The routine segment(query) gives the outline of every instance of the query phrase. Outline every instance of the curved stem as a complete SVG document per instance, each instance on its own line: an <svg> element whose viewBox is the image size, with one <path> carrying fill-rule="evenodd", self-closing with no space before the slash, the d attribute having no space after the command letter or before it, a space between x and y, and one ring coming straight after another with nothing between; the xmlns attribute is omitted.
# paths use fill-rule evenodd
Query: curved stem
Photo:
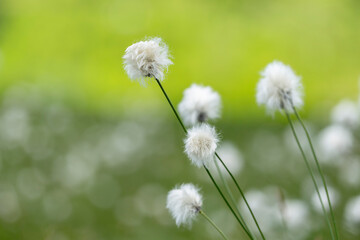
<svg viewBox="0 0 360 240"><path fill-rule="evenodd" d="M338 236L338 234L335 219L331 202L327 186L323 172L321 168L316 154L314 149L310 135L307 129L300 116L297 112L295 107L293 105L293 108L295 115L300 123L305 132L306 135L312 152L312 154L316 163L317 168L321 177L325 190L328 202L330 213L333 223L335 234L336 239L340 238Z"/></svg>
<svg viewBox="0 0 360 240"><path fill-rule="evenodd" d="M325 217L331 234L332 239L334 239L334 234L329 220L328 215L321 197L319 190L318 185L316 181L312 170L308 160L301 145L297 135L290 117L287 111L285 109L284 111L291 128L293 134L295 138L297 144L300 150L306 165L308 170L310 174L316 190Z"/></svg>
<svg viewBox="0 0 360 240"><path fill-rule="evenodd" d="M228 207L235 217L245 232L246 232L250 239L254 239L250 233L248 231L240 220L238 216L237 216L229 203L223 194L221 190L216 182L210 172L206 167L204 164L204 168L212 181L219 193L225 202Z"/></svg>
<svg viewBox="0 0 360 240"><path fill-rule="evenodd" d="M216 229L220 234L223 238L223 239L228 240L228 239L218 226L201 210L200 209L199 214L200 214Z"/></svg>

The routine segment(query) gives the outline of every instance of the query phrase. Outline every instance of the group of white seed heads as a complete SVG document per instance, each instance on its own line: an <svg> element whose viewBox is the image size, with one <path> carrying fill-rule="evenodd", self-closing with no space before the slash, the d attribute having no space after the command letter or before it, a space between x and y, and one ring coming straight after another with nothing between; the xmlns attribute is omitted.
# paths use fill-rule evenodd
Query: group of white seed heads
<svg viewBox="0 0 360 240"><path fill-rule="evenodd" d="M214 127L206 122L220 116L221 101L220 95L211 88L194 84L184 91L184 96L178 107L179 115L163 87L161 83L164 79L164 73L172 63L167 46L160 38L151 38L135 43L127 48L123 57L125 70L131 80L137 80L144 84L147 79L155 79L186 135L184 142L185 152L192 164L200 168L204 168L220 195L242 229L249 239L266 238L240 186L231 172L216 151L219 141L218 135ZM278 61L274 61L266 66L261 73L261 77L257 86L256 100L259 105L264 105L271 115L276 111L283 112L289 123L298 146L315 187L332 240L339 239L332 207L325 178L320 166L308 131L296 110L303 105L301 78L295 74L291 67ZM190 226L195 217L200 213L219 233L223 239L228 239L224 233L204 212L202 207L203 201L198 188L192 184L188 183L177 186L168 193L166 206L174 219L177 226L184 225ZM228 184L219 168L220 164L225 168L244 201L258 230L250 229L238 207ZM315 167L313 168L298 138L290 115L295 115L307 137ZM219 187L209 168L211 164L215 165L225 190ZM318 190L324 186L326 198ZM320 181L314 177L316 173L321 176Z"/></svg>

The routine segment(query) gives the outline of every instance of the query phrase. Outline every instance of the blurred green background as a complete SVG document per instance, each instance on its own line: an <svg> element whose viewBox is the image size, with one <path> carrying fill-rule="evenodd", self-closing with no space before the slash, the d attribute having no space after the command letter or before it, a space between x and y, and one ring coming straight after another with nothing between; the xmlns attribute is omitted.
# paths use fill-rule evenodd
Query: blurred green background
<svg viewBox="0 0 360 240"><path fill-rule="evenodd" d="M174 64L169 69L164 86L176 105L181 99L183 90L193 83L209 85L222 95L223 116L216 124L224 140L232 141L243 153L246 165L239 176L244 189L264 189L269 185L281 188L291 198L306 199L300 186L307 175L297 150L285 149L283 140L287 127L283 116L270 117L255 103L255 88L261 70L274 59L290 64L298 75L302 76L305 92L305 105L302 111L315 133L327 124L331 107L344 97L356 101L359 93L357 80L360 74L360 0L336 0L270 1L260 0L246 1L224 0L104 0L100 1L88 0L0 0L0 87L2 99L0 122L1 135L0 194L0 239L98 239L217 239L217 234L200 219L191 231L177 228L164 207L167 191L180 182L194 182L203 188L208 213L222 223L233 239L240 235L228 212L203 172L191 166L182 152L182 133L158 87L151 80L145 88L129 80L123 69L122 56L129 45L146 37L159 36L169 45ZM329 177L343 197L336 212L343 239L359 239L343 226L343 209L347 199L360 193L359 187L345 188L337 178L337 167L328 167ZM326 239L326 227L321 224L300 239ZM314 223L322 217L314 213Z"/></svg>

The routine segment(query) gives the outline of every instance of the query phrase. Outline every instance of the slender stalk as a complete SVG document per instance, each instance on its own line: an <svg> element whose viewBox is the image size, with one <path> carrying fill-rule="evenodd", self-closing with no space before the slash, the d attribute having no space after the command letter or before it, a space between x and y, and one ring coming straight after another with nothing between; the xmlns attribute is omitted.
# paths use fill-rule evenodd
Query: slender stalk
<svg viewBox="0 0 360 240"><path fill-rule="evenodd" d="M250 233L251 233L238 208L238 204L237 204L233 195L226 180L225 179L222 173L218 163L216 160L214 160L215 164L216 167L219 174L221 180L224 186L227 193L230 197L231 202L233 205L235 209L235 210L243 224Z"/></svg>
<svg viewBox="0 0 360 240"><path fill-rule="evenodd" d="M223 194L221 190L216 182L208 169L207 169L205 165L204 168L211 179L211 180L215 186L221 196L230 210L233 214L245 232L246 232L250 239L254 240L254 239L250 233L248 231L240 220L238 216L237 216L229 203Z"/></svg>
<svg viewBox="0 0 360 240"><path fill-rule="evenodd" d="M218 226L201 210L200 209L199 214L200 214L216 229L220 234L223 238L223 239L228 240L228 239Z"/></svg>
<svg viewBox="0 0 360 240"><path fill-rule="evenodd" d="M239 218L234 211L231 206L228 202L221 190L212 176L208 169L204 166L204 168L211 179L213 183L217 189L223 199L230 210L241 226L250 238L251 239L253 240L254 239L252 236L244 226L242 222L241 222ZM166 92L162 86L159 80L155 78L155 79L163 93L172 109L173 112L181 126L185 133L187 133L187 130L178 114L171 101Z"/></svg>
<svg viewBox="0 0 360 240"><path fill-rule="evenodd" d="M245 203L250 212L253 219L256 225L263 240L265 240L266 239L262 231L254 214L243 192L240 187L235 178L231 172L227 167L223 161L217 153L215 153L216 156L222 164L232 179L241 195L244 200Z"/></svg>
<svg viewBox="0 0 360 240"><path fill-rule="evenodd" d="M328 202L330 213L332 219L334 231L335 231L335 235L336 239L339 239L336 223L335 219L331 202L327 186L323 172L321 168L316 154L314 149L310 135L306 127L296 109L294 106L292 106L294 111L295 115L300 123L306 134L312 153L313 156L316 163L317 168L321 177L325 190Z"/></svg>
<svg viewBox="0 0 360 240"><path fill-rule="evenodd" d="M287 111L285 109L284 111L285 113L288 121L290 125L292 132L295 138L297 144L300 150L306 165L308 170L310 174L316 190L317 194L319 198L324 215L330 231L332 239L334 239L334 235L333 230L331 226L329 218L320 194L319 190L318 185L315 178L312 170L308 160L301 145L297 135L290 117Z"/></svg>
<svg viewBox="0 0 360 240"><path fill-rule="evenodd" d="M159 80L155 78L155 79L157 82L162 91L166 98L173 111L173 112L175 115L177 119L185 133L187 133L187 130L178 114L171 101L166 93Z"/></svg>

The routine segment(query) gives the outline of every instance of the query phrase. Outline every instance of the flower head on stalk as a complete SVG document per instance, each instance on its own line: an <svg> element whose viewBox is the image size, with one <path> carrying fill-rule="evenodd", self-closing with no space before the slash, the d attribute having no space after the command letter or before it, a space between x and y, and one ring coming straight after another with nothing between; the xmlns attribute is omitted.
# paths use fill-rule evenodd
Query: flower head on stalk
<svg viewBox="0 0 360 240"><path fill-rule="evenodd" d="M153 77L161 81L164 79L164 72L172 62L169 58L168 47L162 40L161 38L151 38L147 40L135 43L127 48L123 57L124 63L124 68L130 79L134 80L138 80L142 83L146 77Z"/></svg>
<svg viewBox="0 0 360 240"><path fill-rule="evenodd" d="M302 96L302 89L301 78L294 73L290 66L284 64L278 61L274 61L266 66L266 67L261 73L261 78L257 86L256 100L259 105L265 105L269 113L273 113L277 110L285 110L289 112L293 112L292 107L301 107L303 103Z"/></svg>
<svg viewBox="0 0 360 240"><path fill-rule="evenodd" d="M192 184L183 184L179 187L176 187L168 193L167 200L167 204L166 206L175 220L177 226L186 225L191 226L192 222L200 211L202 206L202 197L199 193L199 189Z"/></svg>
<svg viewBox="0 0 360 240"><path fill-rule="evenodd" d="M221 99L220 95L207 85L207 87L195 84L193 84L183 92L183 98L178 107L179 112L183 119L185 124L189 126L194 125L200 122L205 122L210 119L215 119L220 116L221 104Z"/></svg>
<svg viewBox="0 0 360 240"><path fill-rule="evenodd" d="M219 141L218 136L214 128L207 124L203 123L203 124L195 126L188 131L186 139L184 140L185 144L185 152L188 156L192 163L198 167L202 167L204 164L207 168L212 161L213 161L215 152Z"/></svg>

